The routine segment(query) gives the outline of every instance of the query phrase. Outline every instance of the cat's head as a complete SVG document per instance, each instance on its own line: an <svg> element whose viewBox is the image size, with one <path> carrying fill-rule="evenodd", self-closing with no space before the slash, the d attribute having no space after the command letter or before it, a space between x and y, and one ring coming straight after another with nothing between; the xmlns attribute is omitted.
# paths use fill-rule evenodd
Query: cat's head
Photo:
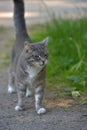
<svg viewBox="0 0 87 130"><path fill-rule="evenodd" d="M47 38L42 41L42 42L34 44L26 43L25 43L24 47L25 55L27 63L28 63L32 65L36 66L40 67L38 66L42 67L46 65L48 61L48 53L47 48L48 38Z"/></svg>

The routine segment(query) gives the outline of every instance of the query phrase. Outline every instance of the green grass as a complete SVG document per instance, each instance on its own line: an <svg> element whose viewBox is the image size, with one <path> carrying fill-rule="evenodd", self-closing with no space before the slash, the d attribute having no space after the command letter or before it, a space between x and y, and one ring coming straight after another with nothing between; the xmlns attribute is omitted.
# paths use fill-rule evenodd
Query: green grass
<svg viewBox="0 0 87 130"><path fill-rule="evenodd" d="M48 45L49 55L49 62L47 68L47 87L55 89L54 88L58 89L59 88L62 90L62 88L70 94L71 91L75 90L86 93L87 95L87 19L85 18L86 19L74 20L76 21L66 20L59 20L53 19L50 23L46 23L43 29L43 26L38 27L37 30L33 31L31 35L34 42L39 41L43 39L48 36L50 37L50 40ZM62 93L62 91L60 92Z"/></svg>
<svg viewBox="0 0 87 130"><path fill-rule="evenodd" d="M0 44L4 44L0 46L1 47L0 50L0 68L2 68L8 66L9 66L10 62L10 57L12 46L14 42L14 39L12 37L9 39L6 38L6 41L4 38L3 43ZM6 32L5 28L3 34L1 30L0 35L2 33L3 36ZM0 28L1 28L1 27L0 26ZM8 35L8 34L7 33L7 35Z"/></svg>

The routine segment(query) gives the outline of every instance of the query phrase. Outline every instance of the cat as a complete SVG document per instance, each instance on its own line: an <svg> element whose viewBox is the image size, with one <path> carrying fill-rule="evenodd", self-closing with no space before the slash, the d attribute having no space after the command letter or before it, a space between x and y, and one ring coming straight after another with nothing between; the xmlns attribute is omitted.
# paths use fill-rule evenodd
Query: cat
<svg viewBox="0 0 87 130"><path fill-rule="evenodd" d="M47 38L40 43L34 44L32 44L32 41L28 35L26 28L26 26L24 16L24 4L23 0L14 0L14 17L16 36L16 41L14 45L12 50L11 61L10 71L9 76L8 91L9 93L13 93L17 90L16 89L17 86L18 99L18 103L16 107L15 106L15 110L23 110L23 98L26 92L26 96L30 96L31 94L29 87L33 86L35 89L35 105L37 113L38 114L42 114L46 112L46 110L43 106L42 108L42 101L45 84L46 66L48 59L48 54L46 46L48 42L48 38ZM24 42L27 41L27 42L25 45ZM16 84L16 87L15 86Z"/></svg>
<svg viewBox="0 0 87 130"><path fill-rule="evenodd" d="M47 38L42 41L43 42L38 43L34 44L36 43L31 44L27 42L21 50L20 55L17 57L15 57L15 61L18 61L14 64L13 65L13 72L14 80L15 80L13 83L12 77L10 77L9 85L8 86L8 90L10 93L15 92L15 84L16 84L18 96L18 103L14 110L18 110L17 111L23 110L23 99L25 95L28 96L32 95L31 94L30 88L35 88L35 105L37 113L38 114L42 114L46 112L46 109L43 107L42 106L43 92L44 92L45 82L46 76L45 78L46 72L46 65L48 61L48 54L47 47L46 47L48 42L48 38ZM13 75L9 75L11 76Z"/></svg>
<svg viewBox="0 0 87 130"><path fill-rule="evenodd" d="M32 87L36 88L35 89L35 104L36 110L38 114L42 114L46 112L46 109L44 107L43 108L41 103L42 101L44 88L45 86L45 78L46 66L48 59L48 53L46 47L47 41L48 43L48 38L45 39L45 40L40 43L36 44L27 44L25 45L23 50L19 58L18 63L16 69L16 85L18 88L18 103L16 107L15 106L15 110L22 110L23 108L23 101L22 101L25 94L27 91L27 96L29 91L30 94L30 92L29 88Z"/></svg>

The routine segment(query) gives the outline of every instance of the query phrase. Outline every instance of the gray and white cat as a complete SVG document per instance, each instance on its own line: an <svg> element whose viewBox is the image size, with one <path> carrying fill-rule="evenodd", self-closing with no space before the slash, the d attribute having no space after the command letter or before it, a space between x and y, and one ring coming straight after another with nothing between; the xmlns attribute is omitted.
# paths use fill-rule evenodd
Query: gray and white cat
<svg viewBox="0 0 87 130"><path fill-rule="evenodd" d="M28 96L31 95L31 91L30 91L29 87L34 87L35 89L35 102L36 110L38 114L42 114L46 112L46 109L42 107L42 104L41 104L43 96L43 93L45 85L46 66L48 59L48 53L46 47L48 40L48 38L47 38L40 43L34 44L29 44L33 42L32 41L29 36L27 32L24 16L24 1L22 0L13 0L14 4L14 17L15 29L15 33L16 39L12 49L11 60L10 71L9 75L8 92L10 93L14 93L16 90L17 87L18 97L18 103L16 107L15 106L15 110L22 110L23 108L23 99L24 95ZM27 41L27 44L24 45L24 42Z"/></svg>
<svg viewBox="0 0 87 130"><path fill-rule="evenodd" d="M17 110L18 111L23 109L23 99L25 95L28 96L30 96L31 93L30 88L33 87L35 88L35 104L36 110L38 114L42 114L46 112L46 110L43 106L42 108L42 102L43 94L45 85L46 65L48 60L48 56L47 47L46 47L48 42L48 38L47 38L40 43L32 44L28 43L27 42L24 46L23 50L22 50L18 60L17 64L14 69L14 73L16 82L18 97L18 103L16 107L15 106L15 110ZM9 84L8 89L9 93L10 92L15 89L14 86L14 85ZM10 83L13 81L8 82Z"/></svg>

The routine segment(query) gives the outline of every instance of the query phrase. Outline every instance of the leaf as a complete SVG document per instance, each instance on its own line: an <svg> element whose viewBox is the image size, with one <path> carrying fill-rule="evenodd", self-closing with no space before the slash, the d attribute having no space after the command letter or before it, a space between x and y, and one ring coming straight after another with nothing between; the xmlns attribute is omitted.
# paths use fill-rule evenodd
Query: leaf
<svg viewBox="0 0 87 130"><path fill-rule="evenodd" d="M79 91L73 91L71 92L73 99L77 99L80 95Z"/></svg>
<svg viewBox="0 0 87 130"><path fill-rule="evenodd" d="M73 81L74 83L78 83L80 81L80 77L76 76L68 76L67 79Z"/></svg>

